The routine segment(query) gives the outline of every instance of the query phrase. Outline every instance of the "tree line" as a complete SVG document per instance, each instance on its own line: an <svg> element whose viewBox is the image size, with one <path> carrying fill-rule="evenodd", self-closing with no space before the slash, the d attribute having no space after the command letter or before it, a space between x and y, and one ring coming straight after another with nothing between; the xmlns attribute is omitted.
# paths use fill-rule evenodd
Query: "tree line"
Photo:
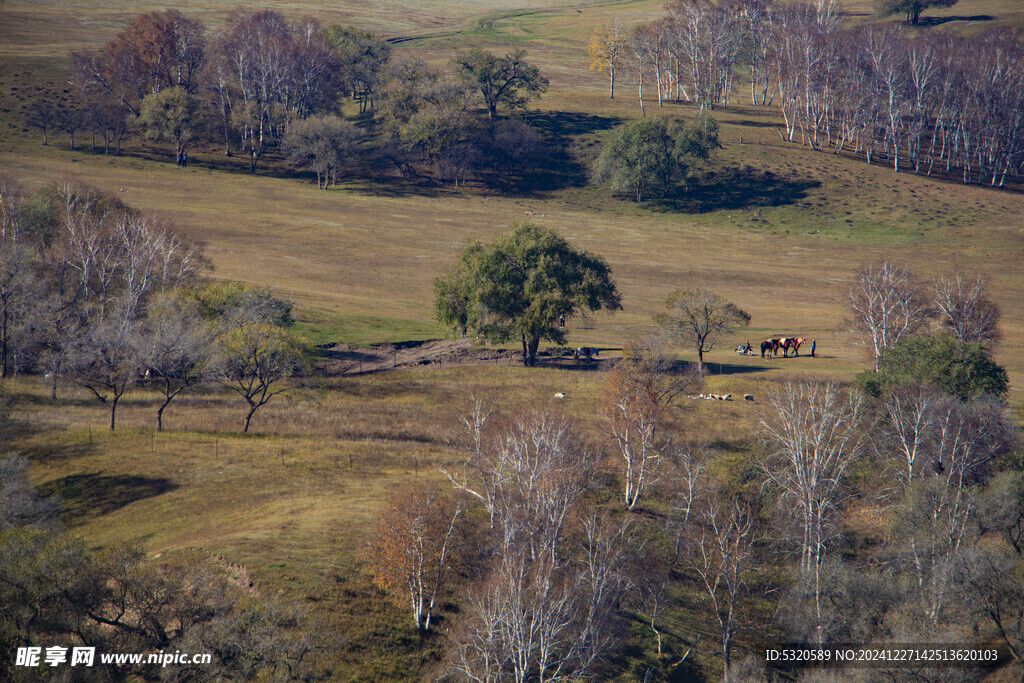
<svg viewBox="0 0 1024 683"><path fill-rule="evenodd" d="M948 32L911 35L900 25L843 27L836 2L780 4L767 0L673 0L664 17L628 29L616 22L595 29L587 46L592 69L608 72L612 98L617 75L624 70L636 81L642 114L645 84L654 85L660 106L668 99L692 101L702 109L728 106L740 65L749 68L751 102L756 106L777 106L783 117L782 138L818 150L862 155L868 163L884 158L895 169L930 175L935 171L961 174L964 182L1001 186L1024 165L1024 45L1019 34L1007 29L995 29L968 38Z"/></svg>
<svg viewBox="0 0 1024 683"><path fill-rule="evenodd" d="M232 283L206 283L201 279L208 265L198 244L158 217L138 211L111 195L69 177L31 194L10 176L0 176L0 377L24 373L46 374L53 400L61 384L70 384L86 391L109 410L109 429L115 429L118 402L135 385L146 384L162 395L156 414L157 428L161 429L164 411L175 397L203 383L216 382L238 393L246 403L245 432L257 410L286 388L281 381L304 367L308 354L303 343L287 333L292 304L274 297L269 290Z"/></svg>
<svg viewBox="0 0 1024 683"><path fill-rule="evenodd" d="M213 35L202 23L175 10L142 14L99 52L74 56L72 70L73 90L70 103L43 96L29 105L26 123L42 132L45 145L50 131L68 132L74 149L76 133L90 132L94 150L98 137L108 154L112 146L120 154L122 141L130 134L173 144L178 164L197 143L221 144L225 155L243 154L251 172L274 149L296 167L314 170L322 187L353 166L364 154L408 176L428 172L439 180L460 183L467 177L513 174L542 154L538 133L518 119L500 119L499 115L517 112L546 89L547 81L519 49L502 56L475 49L454 56L447 70L432 69L421 61L395 57L388 41L352 26L324 25L311 18L289 21L273 10L251 11L238 9L229 14L222 29ZM355 125L341 114L345 101L357 103L360 125Z"/></svg>

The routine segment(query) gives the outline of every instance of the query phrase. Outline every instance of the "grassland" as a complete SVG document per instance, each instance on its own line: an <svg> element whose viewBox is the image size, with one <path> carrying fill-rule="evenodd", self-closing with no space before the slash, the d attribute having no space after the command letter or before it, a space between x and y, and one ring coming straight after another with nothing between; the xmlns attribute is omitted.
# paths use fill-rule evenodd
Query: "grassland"
<svg viewBox="0 0 1024 683"><path fill-rule="evenodd" d="M570 328L570 344L616 346L645 328L672 288L702 285L720 292L752 314L752 325L711 354L713 391L762 395L772 383L791 376L849 378L865 361L843 324L845 295L856 267L885 255L910 265L926 278L958 268L986 274L1003 313L1003 341L995 355L1011 374L1011 406L1021 415L1024 393L1024 195L914 176L780 142L775 113L754 109L740 88L736 103L719 112L724 146L716 166L686 201L637 206L585 185L585 166L603 135L616 121L639 114L632 85L624 82L609 101L603 75L587 71L583 46L590 27L615 17L638 21L660 10L661 2L536 2L531 0L301 3L257 3L287 12L352 23L404 40L395 49L441 64L462 47L525 47L551 81L551 88L529 115L532 122L562 139L570 161L557 169L558 182L509 193L358 178L322 193L305 177L280 174L277 164L252 177L210 150L194 154L188 170L168 164L164 150L131 143L121 158L69 148L61 135L47 147L20 125L20 112L34 88L61 89L63 60L72 51L98 49L139 12L164 7L164 2L7 0L0 9L0 167L36 188L67 174L78 175L140 208L161 213L206 243L214 277L268 285L295 302L300 331L317 341L371 342L441 336L433 320L432 283L468 240L486 240L527 215L608 259L623 296L623 312ZM35 377L7 382L13 410L5 448L29 455L35 481L65 498L70 529L98 546L130 538L156 554L197 550L247 565L261 590L305 601L343 636L334 673L339 678L391 680L418 676L438 654L438 642L421 645L395 609L371 586L360 555L380 503L402 480L439 476L434 467L457 457L455 418L474 393L498 397L503 404L546 404L554 391L567 391L566 409L592 426L601 378L594 373L475 364L469 367L404 369L356 377L307 382L287 400L269 404L255 419L251 436L237 434L243 411L229 394L212 391L182 398L167 410L165 433L154 434L156 397L139 390L126 397L116 434L105 432L103 407L68 389L53 403ZM682 438L727 445L723 458L743 462L759 404L698 403L676 416ZM930 17L969 17L940 23L940 30L971 30L996 23L1022 25L1024 12L1015 0L965 0ZM728 346L782 332L817 338L820 358L765 361L734 356ZM191 0L175 6L215 25L235 3ZM648 102L648 112L693 115L687 104ZM851 21L867 20L868 0L844 2ZM702 629L690 611L672 617L695 631ZM712 672L714 660L701 654L697 668Z"/></svg>

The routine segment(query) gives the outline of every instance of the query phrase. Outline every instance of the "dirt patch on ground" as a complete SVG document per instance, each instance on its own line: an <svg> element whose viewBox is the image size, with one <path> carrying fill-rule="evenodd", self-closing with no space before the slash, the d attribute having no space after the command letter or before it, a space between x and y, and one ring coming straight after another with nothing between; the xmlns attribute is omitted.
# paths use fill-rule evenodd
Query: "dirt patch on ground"
<svg viewBox="0 0 1024 683"><path fill-rule="evenodd" d="M369 346L360 346L349 344L333 344L320 347L321 357L317 363L317 371L328 376L334 376L375 372L401 367L434 365L499 364L510 365L523 362L521 351L517 349L484 347L478 346L469 339L433 340L373 344ZM613 358L574 359L571 355L563 356L552 350L540 353L537 364L570 369L606 369L614 362Z"/></svg>

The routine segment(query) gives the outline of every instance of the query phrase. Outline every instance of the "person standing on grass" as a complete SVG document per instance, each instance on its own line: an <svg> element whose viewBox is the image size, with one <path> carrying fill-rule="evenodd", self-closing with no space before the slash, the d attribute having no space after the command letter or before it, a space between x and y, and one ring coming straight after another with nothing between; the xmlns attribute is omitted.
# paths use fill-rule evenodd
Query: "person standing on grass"
<svg viewBox="0 0 1024 683"><path fill-rule="evenodd" d="M812 338L811 349L811 354L810 354L812 358L815 357L816 344L816 340Z"/></svg>

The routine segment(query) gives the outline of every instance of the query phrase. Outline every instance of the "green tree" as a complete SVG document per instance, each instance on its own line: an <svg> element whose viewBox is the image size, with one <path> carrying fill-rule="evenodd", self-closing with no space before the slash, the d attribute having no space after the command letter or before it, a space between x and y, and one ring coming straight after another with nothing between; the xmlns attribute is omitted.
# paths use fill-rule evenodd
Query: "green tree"
<svg viewBox="0 0 1024 683"><path fill-rule="evenodd" d="M913 25L918 24L921 13L929 8L943 8L950 7L956 4L958 0L875 0L875 10L878 15L884 17L900 14L905 14L907 23Z"/></svg>
<svg viewBox="0 0 1024 683"><path fill-rule="evenodd" d="M592 181L599 184L607 184L617 192L632 195L637 202L649 196L664 196L681 180L687 176L691 168L710 157L712 150L718 146L718 123L709 116L704 115L685 125L662 118L632 120L618 127L604 146L592 169Z"/></svg>
<svg viewBox="0 0 1024 683"><path fill-rule="evenodd" d="M871 395L878 396L889 388L920 380L935 385L947 393L965 401L985 395L1004 397L1008 389L1008 378L1006 370L994 362L989 352L977 343L962 341L942 332L905 338L894 345L883 350L878 361L878 370L861 373L858 378L862 385Z"/></svg>
<svg viewBox="0 0 1024 683"><path fill-rule="evenodd" d="M699 289L678 289L671 292L666 302L666 312L656 315L655 322L667 335L690 345L696 349L698 354L698 369L703 370L704 353L710 351L721 337L735 327L749 325L751 315L710 290Z"/></svg>
<svg viewBox="0 0 1024 683"><path fill-rule="evenodd" d="M243 425L243 432L247 432L252 418L256 411L276 396L286 392L292 387L284 381L302 369L308 355L302 343L277 326L265 323L252 323L224 332L219 339L219 364L222 383L243 398L248 406Z"/></svg>
<svg viewBox="0 0 1024 683"><path fill-rule="evenodd" d="M145 132L147 138L165 141L174 141L177 159L186 152L189 142L195 137L200 121L198 99L181 87L163 89L144 98L138 122Z"/></svg>
<svg viewBox="0 0 1024 683"><path fill-rule="evenodd" d="M527 222L515 224L492 244L486 246L478 242L468 245L461 254L456 268L435 281L437 317L441 322L463 333L472 325L483 336L493 342L504 342L517 338L522 342L524 366L534 365L540 340L545 339L564 344L566 330L558 324L561 317L569 318L581 310L621 309L620 298L607 263L599 256L576 249L553 230Z"/></svg>
<svg viewBox="0 0 1024 683"><path fill-rule="evenodd" d="M526 51L518 49L502 57L481 49L475 49L455 58L452 63L456 70L468 81L474 84L481 91L491 119L496 118L498 105L502 105L510 111L521 109L532 99L541 95L547 88L548 80L540 74L539 69L524 61Z"/></svg>
<svg viewBox="0 0 1024 683"><path fill-rule="evenodd" d="M210 321L219 332L253 323L266 323L280 327L289 327L294 321L292 314L292 302L275 297L272 290L237 282L216 282L204 287L184 290L180 295L187 301L195 301L203 317Z"/></svg>
<svg viewBox="0 0 1024 683"><path fill-rule="evenodd" d="M391 44L384 39L350 25L340 25L334 24L327 29L328 40L335 46L335 52L339 61L343 84L354 99L358 100L360 113L374 107L375 96L381 83L381 76L391 56L392 49Z"/></svg>

